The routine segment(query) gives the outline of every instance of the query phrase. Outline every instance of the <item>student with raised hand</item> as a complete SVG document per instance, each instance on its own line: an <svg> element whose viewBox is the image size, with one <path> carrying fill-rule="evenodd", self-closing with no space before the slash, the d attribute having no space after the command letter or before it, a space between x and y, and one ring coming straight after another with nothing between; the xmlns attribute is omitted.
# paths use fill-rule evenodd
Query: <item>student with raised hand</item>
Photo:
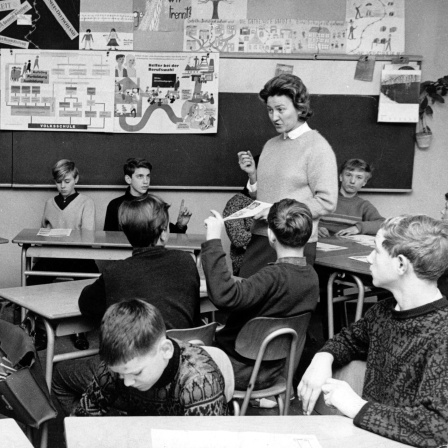
<svg viewBox="0 0 448 448"><path fill-rule="evenodd" d="M133 299L137 297L157 307L161 312L167 329L191 328L200 325L200 299L199 292L200 282L197 267L190 253L178 250L169 250L164 248L169 236L168 225L169 221L168 204L156 196L148 194L129 201L124 201L119 210L119 222L133 249L132 256L128 259L116 261L107 265L98 279L83 289L79 299L79 306L81 314L99 325L107 309L113 304ZM98 356L84 359L56 363L52 388L66 414L69 414L90 381L98 363Z"/></svg>
<svg viewBox="0 0 448 448"><path fill-rule="evenodd" d="M224 392L225 384L221 371L207 352L199 346L167 338L164 320L160 312L156 307L141 300L133 299L110 306L104 316L101 325L99 354L101 361L90 384L73 413L76 416L130 415L137 416L212 416L227 414L227 404Z"/></svg>
<svg viewBox="0 0 448 448"><path fill-rule="evenodd" d="M125 181L129 186L124 195L114 199L108 204L105 218L104 231L117 231L121 230L119 225L118 216L118 211L121 204L125 201L129 201L133 199L147 194L150 184L152 166L150 162L142 158L128 158L123 167ZM187 229L187 225L192 214L182 203L179 212L176 224L169 223L169 227L170 233L185 233Z"/></svg>
<svg viewBox="0 0 448 448"><path fill-rule="evenodd" d="M215 335L216 345L227 353L232 363L235 375L236 389L246 389L253 367L254 362L239 355L235 350L235 342L238 334L246 322L256 317L290 317L315 309L319 295L318 280L315 270L308 264L304 255L304 247L312 232L313 224L312 214L306 205L292 199L284 199L272 205L267 218L269 242L277 254L277 260L250 277L241 281L233 278L226 262L221 240L221 236L224 225L223 219L219 213L212 210L212 215L205 220L207 241L202 244L202 261L210 300L219 309L229 313L226 325ZM263 362L254 389L266 388L273 384L284 368L284 361Z"/></svg>
<svg viewBox="0 0 448 448"><path fill-rule="evenodd" d="M307 416L313 411L316 401L322 391L325 404L335 408L352 419L356 426L406 444L422 447L436 447L446 445L448 437L448 301L437 288L437 281L448 265L448 223L422 215L405 215L386 220L376 236L374 249L368 258L374 285L392 291L393 297L379 302L368 310L364 317L329 340L313 359L298 387L298 396L302 401L303 411ZM353 360L362 360L367 362L362 395L356 394L347 382L332 378L332 369L346 365Z"/></svg>
<svg viewBox="0 0 448 448"><path fill-rule="evenodd" d="M327 237L334 234L340 236L363 234L375 235L379 229L384 220L375 207L368 201L358 196L359 191L365 186L372 176L372 170L369 164L361 159L348 159L341 166L339 174L340 186L336 210L322 217L319 223L319 237Z"/></svg>

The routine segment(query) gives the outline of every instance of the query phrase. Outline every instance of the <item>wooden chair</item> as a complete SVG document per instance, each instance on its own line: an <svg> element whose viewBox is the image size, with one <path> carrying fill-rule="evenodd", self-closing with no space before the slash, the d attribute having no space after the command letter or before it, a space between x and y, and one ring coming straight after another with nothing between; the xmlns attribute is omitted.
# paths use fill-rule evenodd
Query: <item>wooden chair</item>
<svg viewBox="0 0 448 448"><path fill-rule="evenodd" d="M166 334L171 338L179 339L184 342L188 342L196 344L201 345L209 346L213 344L214 337L218 323L216 322L212 322L205 325L199 327L184 329L175 329L167 330Z"/></svg>
<svg viewBox="0 0 448 448"><path fill-rule="evenodd" d="M256 360L246 391L235 390L234 395L234 403L235 415L245 415L250 400L275 396L279 407L279 415L288 415L292 386L293 376L303 351L307 330L311 316L310 312L298 316L283 318L275 318L263 317L255 318L246 323L239 333L236 340L235 349L239 354L249 359ZM254 391L254 387L262 361L272 361L286 359L285 375L280 376L274 384L268 388ZM240 410L237 399L243 400ZM285 394L284 403L282 395Z"/></svg>
<svg viewBox="0 0 448 448"><path fill-rule="evenodd" d="M232 402L234 392L235 384L233 368L230 360L226 353L222 350L216 347L204 346L203 349L206 350L213 359L218 366L220 370L223 375L225 383L225 393L226 399L229 404Z"/></svg>

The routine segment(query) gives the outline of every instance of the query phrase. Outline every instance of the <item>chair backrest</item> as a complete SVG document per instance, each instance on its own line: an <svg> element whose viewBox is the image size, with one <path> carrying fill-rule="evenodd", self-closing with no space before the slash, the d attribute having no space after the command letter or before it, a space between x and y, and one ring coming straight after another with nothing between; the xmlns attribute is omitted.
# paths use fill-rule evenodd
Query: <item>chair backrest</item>
<svg viewBox="0 0 448 448"><path fill-rule="evenodd" d="M232 400L235 386L234 373L233 368L231 362L226 353L222 350L216 347L204 346L203 349L206 350L213 359L218 366L222 373L224 378L225 384L225 394L227 402L230 403Z"/></svg>
<svg viewBox="0 0 448 448"><path fill-rule="evenodd" d="M249 359L256 360L260 348L264 340L270 336L274 336L274 332L277 332L271 342L268 343L262 359L265 361L272 360L279 360L287 357L290 349L291 336L287 331L277 336L279 330L292 329L297 333L298 339L295 361L298 363L304 347L308 325L312 314L309 312L297 316L281 318L259 317L252 319L244 325L237 337L235 344L235 349L237 353Z"/></svg>
<svg viewBox="0 0 448 448"><path fill-rule="evenodd" d="M168 337L178 339L184 342L188 342L200 345L206 345L208 346L213 344L215 334L218 323L216 322L212 322L210 323L199 327L184 329L171 329L166 332Z"/></svg>

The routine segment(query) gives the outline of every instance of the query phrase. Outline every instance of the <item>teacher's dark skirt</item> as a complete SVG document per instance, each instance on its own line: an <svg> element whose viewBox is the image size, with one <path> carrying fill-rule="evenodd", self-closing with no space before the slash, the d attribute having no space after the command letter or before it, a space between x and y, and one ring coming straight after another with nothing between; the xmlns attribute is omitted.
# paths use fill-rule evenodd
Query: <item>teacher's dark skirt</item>
<svg viewBox="0 0 448 448"><path fill-rule="evenodd" d="M275 250L271 247L267 236L257 235L252 235L251 240L248 245L246 252L244 256L243 262L238 275L243 278L247 278L254 274L267 265L268 263L275 262L277 258ZM305 244L304 254L307 260L307 264L313 265L316 257L316 250L317 242Z"/></svg>

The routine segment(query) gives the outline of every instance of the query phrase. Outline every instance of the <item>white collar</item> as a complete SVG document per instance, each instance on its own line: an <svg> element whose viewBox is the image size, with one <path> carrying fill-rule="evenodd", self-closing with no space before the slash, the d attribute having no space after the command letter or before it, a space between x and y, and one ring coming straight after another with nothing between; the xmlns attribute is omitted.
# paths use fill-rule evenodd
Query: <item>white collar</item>
<svg viewBox="0 0 448 448"><path fill-rule="evenodd" d="M440 290L438 288L435 296L432 302L435 301L439 300L443 298L443 296ZM398 302L395 307L396 312L397 311L401 311Z"/></svg>
<svg viewBox="0 0 448 448"><path fill-rule="evenodd" d="M310 131L311 130L306 122L303 123L303 124L289 132L290 133L284 133L283 135L283 139L287 139L287 138L291 139L295 139L297 138L306 132Z"/></svg>

